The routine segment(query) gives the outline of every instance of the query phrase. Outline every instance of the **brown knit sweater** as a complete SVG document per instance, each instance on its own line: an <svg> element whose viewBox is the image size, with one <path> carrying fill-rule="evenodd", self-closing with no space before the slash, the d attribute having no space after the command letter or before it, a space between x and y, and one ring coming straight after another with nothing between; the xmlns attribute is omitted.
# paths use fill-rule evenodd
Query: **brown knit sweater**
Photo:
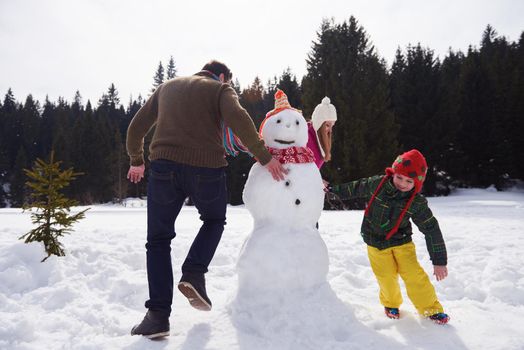
<svg viewBox="0 0 524 350"><path fill-rule="evenodd" d="M149 160L165 159L194 166L214 168L222 167L227 165L223 143L221 125L222 119L226 123L255 157L264 165L271 160L271 156L260 139L252 120L247 112L239 103L238 97L233 88L212 78L205 72L200 72L190 77L181 77L169 80L158 87L155 92L136 114L129 125L127 133L127 149L131 165L136 166L144 163L143 149L145 136L153 126L156 126L150 146Z"/></svg>

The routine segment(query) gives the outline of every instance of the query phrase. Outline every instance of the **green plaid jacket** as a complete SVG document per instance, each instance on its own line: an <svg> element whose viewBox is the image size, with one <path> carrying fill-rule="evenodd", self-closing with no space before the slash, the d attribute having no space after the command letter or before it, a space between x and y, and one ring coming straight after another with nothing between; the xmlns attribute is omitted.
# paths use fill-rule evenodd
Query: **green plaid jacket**
<svg viewBox="0 0 524 350"><path fill-rule="evenodd" d="M420 194L416 194L411 206L407 211L397 231L389 240L385 239L386 234L393 228L403 209L410 197L412 192L402 192L397 190L391 181L386 181L372 203L367 216L364 217L361 228L361 234L366 244L381 250L391 247L401 245L412 241L412 228L410 219L416 224L418 228L425 236L426 245L433 265L447 265L447 253L445 243L437 221L429 207L426 198ZM342 199L365 198L368 202L384 176L374 176L342 184L332 186L332 191Z"/></svg>

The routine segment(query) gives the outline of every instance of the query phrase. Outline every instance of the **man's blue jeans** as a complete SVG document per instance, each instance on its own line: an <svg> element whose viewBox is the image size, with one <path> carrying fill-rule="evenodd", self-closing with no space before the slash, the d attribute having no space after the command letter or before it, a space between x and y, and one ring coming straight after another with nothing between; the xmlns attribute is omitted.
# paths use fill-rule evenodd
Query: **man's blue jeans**
<svg viewBox="0 0 524 350"><path fill-rule="evenodd" d="M146 308L164 313L169 317L173 295L173 276L170 252L171 248L171 241L176 235L174 228L175 221L187 197L191 198L200 215L203 224L194 240L187 256L182 266L182 273L191 272L206 273L223 233L226 217L227 195L225 168L207 168L191 166L166 160L155 160L151 162L148 184L147 207L147 270L149 289L149 299L145 304Z"/></svg>

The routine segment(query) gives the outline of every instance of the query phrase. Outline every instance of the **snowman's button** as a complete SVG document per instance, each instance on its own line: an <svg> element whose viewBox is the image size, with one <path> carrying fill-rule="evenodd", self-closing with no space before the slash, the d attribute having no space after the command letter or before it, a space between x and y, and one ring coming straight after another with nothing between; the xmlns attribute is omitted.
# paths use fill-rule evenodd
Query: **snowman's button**
<svg viewBox="0 0 524 350"><path fill-rule="evenodd" d="M298 205L302 202L298 199L296 199L295 204Z"/></svg>
<svg viewBox="0 0 524 350"><path fill-rule="evenodd" d="M286 186L289 186L290 185L290 181L288 179L285 183Z"/></svg>

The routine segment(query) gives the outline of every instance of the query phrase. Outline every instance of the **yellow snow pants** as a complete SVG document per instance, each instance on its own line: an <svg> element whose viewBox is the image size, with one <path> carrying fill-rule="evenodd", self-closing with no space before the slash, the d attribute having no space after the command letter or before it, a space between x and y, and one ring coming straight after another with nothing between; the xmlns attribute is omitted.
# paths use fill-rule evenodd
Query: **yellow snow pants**
<svg viewBox="0 0 524 350"><path fill-rule="evenodd" d="M420 265L417 259L415 246L413 241L402 245L381 250L368 245L368 256L373 271L377 279L380 289L379 299L383 306L393 308L399 308L403 301L398 280L399 274L405 284L408 297L413 303L419 314L426 317L443 311L443 307L439 302L436 295L435 290L426 273Z"/></svg>

